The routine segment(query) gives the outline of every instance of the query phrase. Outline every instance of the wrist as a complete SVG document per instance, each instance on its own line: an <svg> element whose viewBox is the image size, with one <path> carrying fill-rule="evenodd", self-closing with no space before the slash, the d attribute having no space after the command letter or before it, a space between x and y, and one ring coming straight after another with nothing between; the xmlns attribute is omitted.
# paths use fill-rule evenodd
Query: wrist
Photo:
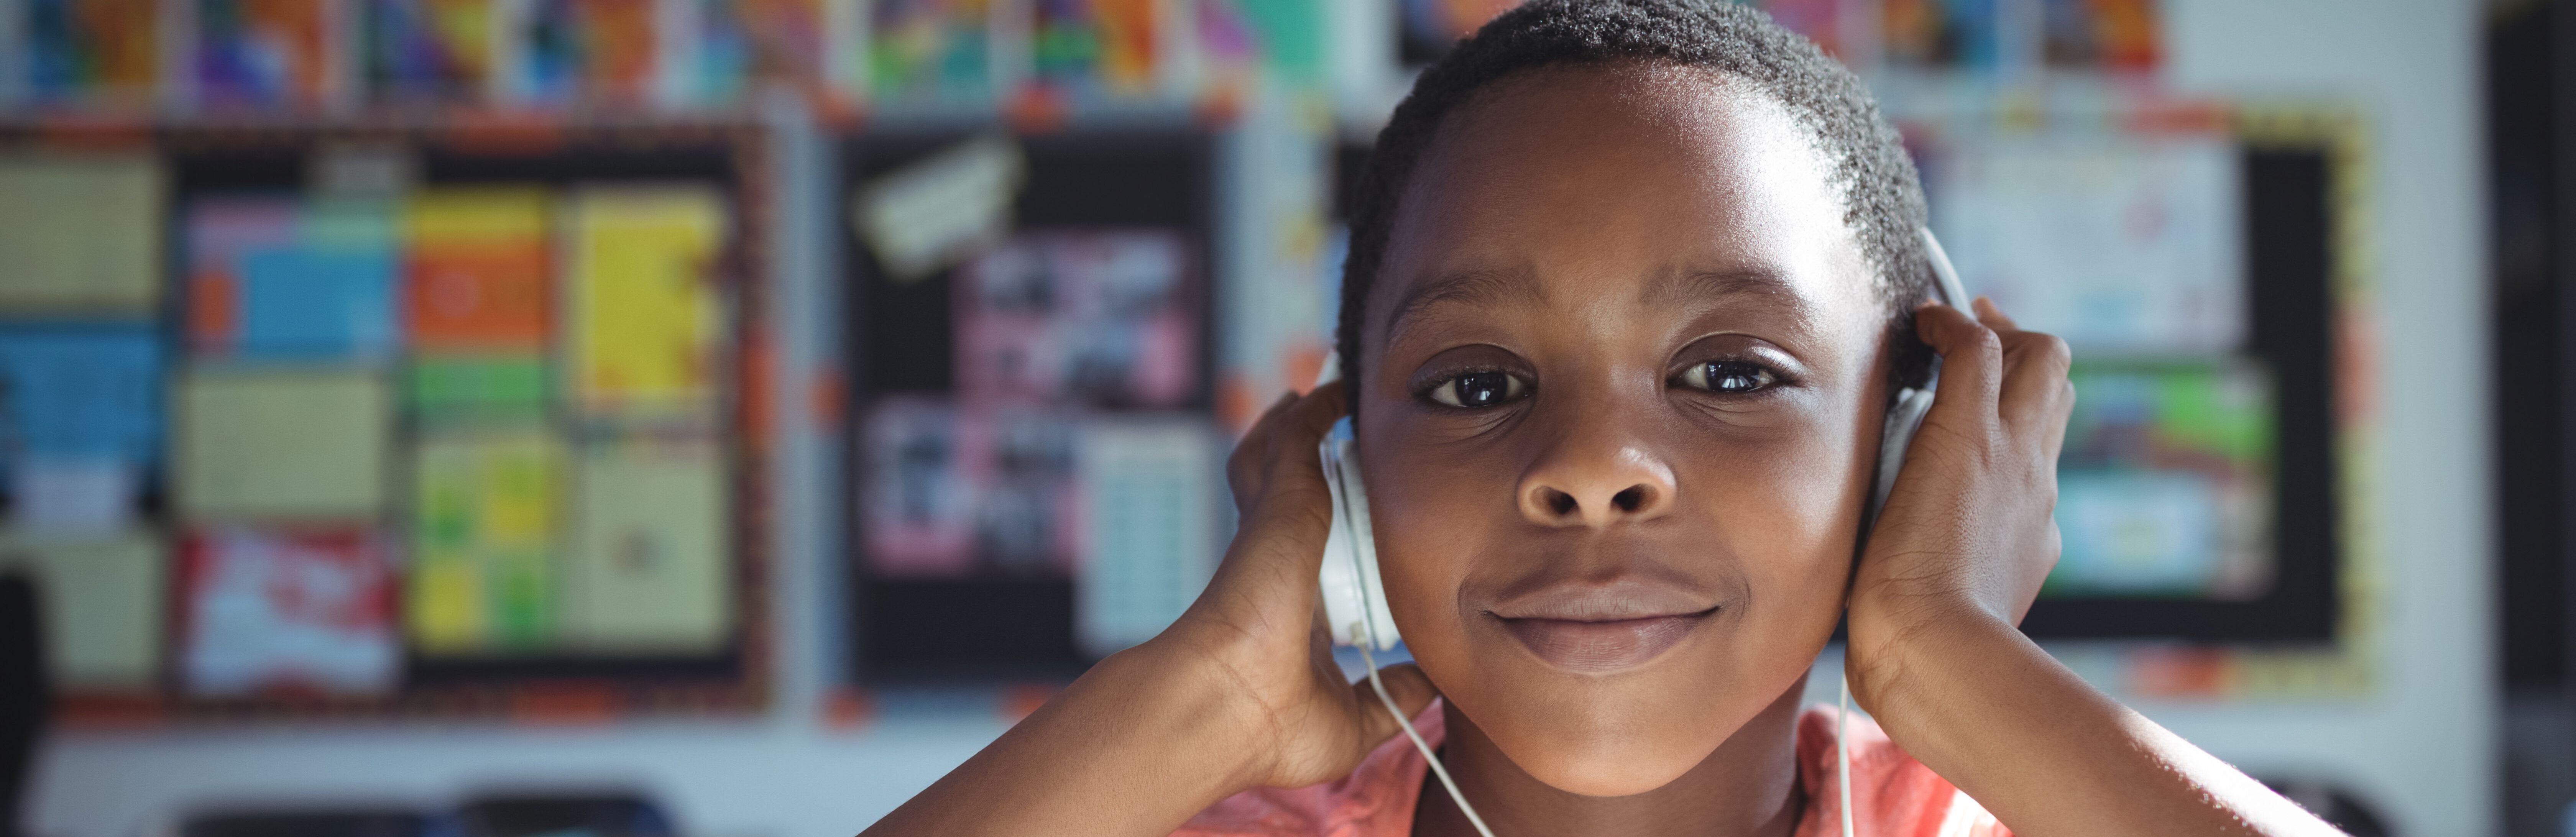
<svg viewBox="0 0 2576 837"><path fill-rule="evenodd" d="M1877 586L1856 591L1850 609L1845 671L1854 699L1875 715L1890 696L1903 693L1926 665L1942 665L1937 658L1959 654L1979 654L1992 641L2019 636L2016 628L1963 595L1946 595L1935 592L1893 590Z"/></svg>
<svg viewBox="0 0 2576 837"><path fill-rule="evenodd" d="M1171 719L1169 744L1190 755L1196 768L1230 788L1221 796L1259 784L1270 772L1276 738L1258 697L1219 651L1168 632L1164 635L1109 656L1092 670L1125 682L1123 704L1138 716Z"/></svg>

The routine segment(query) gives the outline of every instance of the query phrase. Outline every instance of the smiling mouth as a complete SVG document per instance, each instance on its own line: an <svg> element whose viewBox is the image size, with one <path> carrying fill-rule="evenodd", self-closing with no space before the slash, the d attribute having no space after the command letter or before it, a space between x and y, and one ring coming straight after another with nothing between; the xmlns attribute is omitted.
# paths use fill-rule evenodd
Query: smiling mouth
<svg viewBox="0 0 2576 837"><path fill-rule="evenodd" d="M1496 617L1523 645L1542 660L1558 668L1581 673L1604 673L1643 664L1675 645L1719 611L1717 607L1692 613L1627 619L1591 621L1561 619Z"/></svg>

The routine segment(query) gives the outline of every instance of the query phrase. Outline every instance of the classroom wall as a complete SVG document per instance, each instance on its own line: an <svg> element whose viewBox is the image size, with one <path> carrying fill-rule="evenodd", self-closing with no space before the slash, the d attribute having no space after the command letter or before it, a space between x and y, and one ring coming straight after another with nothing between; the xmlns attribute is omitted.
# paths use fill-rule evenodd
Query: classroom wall
<svg viewBox="0 0 2576 837"><path fill-rule="evenodd" d="M2139 707L2174 730L2251 769L2299 769L2341 778L2382 803L2400 834L2494 834L2497 801L2492 737L2497 697L2491 614L2492 533L2490 507L2485 228L2478 50L2482 4L2468 0L2184 0L2169 4L2173 81L2180 87L2247 97L2320 97L2349 101L2366 113L2371 216L2362 272L2373 288L2375 316L2357 326L2379 368L2366 384L2377 414L2376 443L2364 456L2362 509L2378 543L2366 606L2382 614L2375 690L2362 700L2253 708L2144 704Z"/></svg>
<svg viewBox="0 0 2576 837"><path fill-rule="evenodd" d="M2403 835L2487 834L2495 830L2490 619L2486 393L2476 43L2480 4L2471 0L2167 0L2172 79L2180 87L2220 94L2339 101L2362 109L2371 153L2368 265L2377 314L2361 325L2376 358L2377 444L2364 453L2367 514L2377 531L2372 604L2385 618L2372 658L2375 687L2359 697L2243 705L2141 700L2147 714L2248 769L2320 775L2350 784L2378 803ZM660 797L688 830L718 837L822 837L852 834L1006 728L990 692L924 693L888 698L873 723L845 731L822 721L833 646L826 599L838 585L833 453L796 387L781 387L780 571L772 578L783 654L776 710L757 721L636 722L595 728L533 729L486 724L306 726L64 733L43 749L30 818L36 833L66 837L123 837L155 831L176 813L206 802L385 800L434 803L502 784L637 786ZM833 340L834 271L819 261L820 222L781 228L778 313L790 325L785 380L808 380ZM821 219L832 178L819 136L804 130L794 103L777 103L768 117L787 129L780 137L784 218ZM2122 649L2072 645L2062 649L2087 672L2106 671Z"/></svg>

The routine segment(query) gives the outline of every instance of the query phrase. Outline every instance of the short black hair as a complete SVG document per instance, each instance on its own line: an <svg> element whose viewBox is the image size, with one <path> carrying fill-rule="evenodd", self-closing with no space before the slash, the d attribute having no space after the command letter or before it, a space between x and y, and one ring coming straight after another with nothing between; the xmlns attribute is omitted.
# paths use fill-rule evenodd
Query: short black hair
<svg viewBox="0 0 2576 837"><path fill-rule="evenodd" d="M1779 26L1763 12L1725 0L1534 0L1494 18L1424 71L1378 135L1352 204L1351 231L1338 315L1337 346L1344 380L1357 381L1365 304L1388 245L1399 199L1413 170L1446 116L1483 88L1510 75L1552 65L1594 65L1633 61L1709 68L1744 80L1783 106L1830 165L1829 181L1865 254L1884 304L1896 360L1891 387L1919 385L1928 375L1930 353L1913 334L1911 311L1928 289L1930 263L1918 233L1928 215L1922 187L1901 136L1882 116L1859 78L1804 37Z"/></svg>

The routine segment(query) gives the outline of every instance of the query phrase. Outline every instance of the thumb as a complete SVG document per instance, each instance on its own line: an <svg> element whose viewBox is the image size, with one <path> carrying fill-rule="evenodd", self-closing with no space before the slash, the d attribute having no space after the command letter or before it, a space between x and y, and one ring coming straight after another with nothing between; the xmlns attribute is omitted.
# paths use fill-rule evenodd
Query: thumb
<svg viewBox="0 0 2576 837"><path fill-rule="evenodd" d="M1388 693L1408 721L1420 714L1439 693L1423 672L1414 664L1409 662L1387 666L1379 670L1378 674ZM1385 705L1366 677L1351 685L1359 708L1363 740L1372 748L1400 733L1399 722L1386 711Z"/></svg>

